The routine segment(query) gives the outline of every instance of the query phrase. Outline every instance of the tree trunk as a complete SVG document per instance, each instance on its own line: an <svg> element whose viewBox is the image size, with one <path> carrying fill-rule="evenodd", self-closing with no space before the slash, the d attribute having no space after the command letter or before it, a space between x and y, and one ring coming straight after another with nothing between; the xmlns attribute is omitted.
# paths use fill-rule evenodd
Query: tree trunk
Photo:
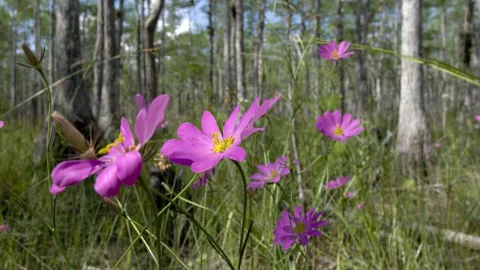
<svg viewBox="0 0 480 270"><path fill-rule="evenodd" d="M147 50L145 58L146 72L146 94L147 100L151 100L158 95L157 82L157 76L155 62L154 41L154 37L156 28L159 18L164 6L165 0L158 0L152 9L145 22L145 50Z"/></svg>
<svg viewBox="0 0 480 270"><path fill-rule="evenodd" d="M208 19L209 23L208 26L209 48L209 76L208 74L209 82L207 95L209 100L209 103L212 104L214 100L214 95L215 91L214 86L214 69L215 71L214 60L215 49L214 38L215 30L214 25L213 16L215 5L214 0L209 0L208 12Z"/></svg>
<svg viewBox="0 0 480 270"><path fill-rule="evenodd" d="M258 0L256 1L258 8L258 18L256 35L254 46L254 55L253 64L254 72L253 70L254 86L254 96L261 96L262 90L263 66L263 40L265 19L266 0Z"/></svg>
<svg viewBox="0 0 480 270"><path fill-rule="evenodd" d="M104 43L104 13L103 8L105 0L98 0L97 11L97 18L96 39L94 57L94 63L95 61L94 70L94 74L93 95L92 106L93 115L97 118L99 118L100 114L101 99L102 95L103 77L103 68Z"/></svg>
<svg viewBox="0 0 480 270"><path fill-rule="evenodd" d="M424 175L426 172L426 166L428 163L427 155L428 139L428 134L422 100L422 66L409 60L402 58L401 63L401 95L397 141L397 145L396 149L400 163L401 173L411 177ZM420 57L421 53L421 0L403 0L402 8L401 49L401 54L416 57Z"/></svg>
<svg viewBox="0 0 480 270"><path fill-rule="evenodd" d="M318 54L319 46L315 46L314 48L313 55L313 59L315 59L314 64L314 80L313 97L316 105L317 103L318 105L319 88L320 90L319 83L319 79L321 67L322 62ZM321 0L314 0L315 12L315 37L318 39L322 38L321 37ZM315 106L315 114L319 114L318 107L318 106Z"/></svg>
<svg viewBox="0 0 480 270"><path fill-rule="evenodd" d="M223 48L224 56L224 68L225 72L224 77L225 81L224 86L225 87L224 91L224 95L226 98L225 103L229 104L227 105L233 104L234 94L232 79L232 73L231 66L232 68L231 60L232 56L231 45L231 7L229 3L226 3L225 23L224 30L224 50Z"/></svg>
<svg viewBox="0 0 480 270"><path fill-rule="evenodd" d="M138 10L139 5L139 1L135 0L135 8L134 10L136 14L136 68L137 91L137 92L144 93L142 74L142 48L142 30L141 32L142 26L142 18L141 20L142 15L141 14Z"/></svg>
<svg viewBox="0 0 480 270"><path fill-rule="evenodd" d="M36 0L34 15L35 13L35 23L34 27L35 37L35 52L37 56L41 55L42 51L40 30L41 26L40 13L40 0ZM28 117L34 124L37 119L35 118L42 115L41 110L39 104L39 100L40 99L36 98L31 101L32 105L31 109L31 113ZM36 78L34 86L30 94L35 94L35 92L43 88L42 82L40 76L37 76L37 74L33 74L32 78ZM32 72L36 72L33 69Z"/></svg>
<svg viewBox="0 0 480 270"><path fill-rule="evenodd" d="M245 98L247 98L247 94L245 90L245 82L244 65L243 54L244 50L243 29L243 0L236 0L235 5L236 14L235 31L235 35L236 40L235 44L236 66L237 90L237 97L240 102L244 101Z"/></svg>
<svg viewBox="0 0 480 270"><path fill-rule="evenodd" d="M12 19L11 26L11 50L10 54L11 58L10 69L10 107L13 108L16 104L16 95L17 91L16 86L16 63L17 29L17 15L18 11L16 7L14 12L13 21ZM17 7L18 7L18 1L17 3Z"/></svg>
<svg viewBox="0 0 480 270"><path fill-rule="evenodd" d="M103 47L103 56L104 60L100 110L99 125L103 133L106 138L114 137L113 131L118 128L119 120L120 115L118 111L119 107L119 95L117 69L117 60L112 60L116 55L116 47L115 40L117 39L115 33L115 22L114 5L113 0L103 0Z"/></svg>
<svg viewBox="0 0 480 270"><path fill-rule="evenodd" d="M78 0L66 0L57 2L56 13L55 52L55 79L61 79L65 78L55 92L54 105L55 109L61 112L78 130L84 134L87 139L91 139L94 120L91 110L89 94L84 88L82 84L82 79L80 75L76 75L66 78L69 75L80 70L82 66L74 63L79 63L82 57L81 51L79 21L79 13L80 9ZM38 164L45 155L46 149L47 122L45 122L34 154L34 162Z"/></svg>
<svg viewBox="0 0 480 270"><path fill-rule="evenodd" d="M463 47L462 52L464 68L467 72L471 72L471 57L472 53L471 53L473 45L473 18L474 14L475 0L468 0L463 29L462 38L461 37ZM466 115L472 115L474 112L470 112L470 108L472 93L472 83L466 83L465 88L466 89L464 102L463 107L464 105L464 110L463 110Z"/></svg>
<svg viewBox="0 0 480 270"><path fill-rule="evenodd" d="M364 108L367 104L367 98L369 94L367 91L367 78L365 64L365 56L363 50L359 50L355 53L357 54L358 63L357 67L358 85L359 88L357 92L357 114L360 114L364 112ZM365 13L365 9L369 10L367 9L370 7L364 8L363 9L362 4L363 0L357 0L356 3L356 33L357 43L361 44L365 44L364 35L365 28L368 28L368 26Z"/></svg>
<svg viewBox="0 0 480 270"><path fill-rule="evenodd" d="M345 73L344 68L343 61L336 62L339 66L339 85L341 97L341 108L342 112L346 112L346 93L344 80L345 78ZM337 41L339 42L343 40L343 6L342 4L343 0L338 0L337 17Z"/></svg>

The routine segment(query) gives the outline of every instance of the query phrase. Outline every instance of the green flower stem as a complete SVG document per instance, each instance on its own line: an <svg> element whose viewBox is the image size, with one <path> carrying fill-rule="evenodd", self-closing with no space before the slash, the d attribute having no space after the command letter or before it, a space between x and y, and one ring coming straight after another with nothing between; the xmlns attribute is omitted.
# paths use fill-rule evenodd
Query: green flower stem
<svg viewBox="0 0 480 270"><path fill-rule="evenodd" d="M243 188L243 214L241 230L240 234L239 249L239 258L238 265L237 269L240 270L242 261L243 253L243 247L247 245L244 244L244 232L246 220L247 208L247 202L248 204L247 197L247 183L246 179L245 174L240 164L236 161L232 160L235 165L237 168L242 178ZM246 242L249 239L245 239Z"/></svg>

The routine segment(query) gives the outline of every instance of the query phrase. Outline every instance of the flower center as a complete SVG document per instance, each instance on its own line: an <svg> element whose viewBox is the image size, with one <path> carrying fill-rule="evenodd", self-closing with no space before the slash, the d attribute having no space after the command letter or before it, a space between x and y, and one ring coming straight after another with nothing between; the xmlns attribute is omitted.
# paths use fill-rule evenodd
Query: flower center
<svg viewBox="0 0 480 270"><path fill-rule="evenodd" d="M340 59L339 58L338 50L334 50L333 52L332 50L332 58L336 59Z"/></svg>
<svg viewBox="0 0 480 270"><path fill-rule="evenodd" d="M337 125L334 130L333 133L338 136L342 136L344 133L341 127L339 126L341 125Z"/></svg>
<svg viewBox="0 0 480 270"><path fill-rule="evenodd" d="M278 174L277 170L272 170L271 172L270 170L270 175L269 180L271 180L277 176Z"/></svg>
<svg viewBox="0 0 480 270"><path fill-rule="evenodd" d="M297 222L295 229L293 230L297 233L303 233L305 230L305 224L302 222L298 223Z"/></svg>
<svg viewBox="0 0 480 270"><path fill-rule="evenodd" d="M122 134L120 133L118 137L114 142L109 144L105 147L99 150L98 153L99 154L104 155L102 154L107 154L109 153L111 148L115 146L119 143L123 143L124 142L124 138ZM127 151L130 151L132 149L127 149Z"/></svg>
<svg viewBox="0 0 480 270"><path fill-rule="evenodd" d="M217 153L222 153L224 152L233 144L234 140L233 136L231 136L222 140L219 139L219 134L216 132L215 131L212 135L213 139L212 140L213 145L214 143L213 151Z"/></svg>

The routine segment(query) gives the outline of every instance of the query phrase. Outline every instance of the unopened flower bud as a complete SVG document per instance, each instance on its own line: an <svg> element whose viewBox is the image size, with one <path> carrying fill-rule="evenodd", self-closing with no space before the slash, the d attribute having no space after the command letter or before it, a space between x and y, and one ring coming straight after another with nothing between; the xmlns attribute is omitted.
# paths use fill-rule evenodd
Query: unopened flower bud
<svg viewBox="0 0 480 270"><path fill-rule="evenodd" d="M26 62L28 65L29 66L36 69L37 70L41 70L41 65L40 65L43 59L44 55L44 51L42 51L40 58L40 60L25 43L22 43L22 48L27 58Z"/></svg>
<svg viewBox="0 0 480 270"><path fill-rule="evenodd" d="M116 214L118 214L122 212L122 209L112 200L110 198L104 197L103 200L108 207Z"/></svg>
<svg viewBox="0 0 480 270"><path fill-rule="evenodd" d="M52 114L52 118L55 122L59 128L66 141L79 153L84 153L88 151L90 147L87 141L83 135L75 128L71 122L64 117L60 112L54 111Z"/></svg>

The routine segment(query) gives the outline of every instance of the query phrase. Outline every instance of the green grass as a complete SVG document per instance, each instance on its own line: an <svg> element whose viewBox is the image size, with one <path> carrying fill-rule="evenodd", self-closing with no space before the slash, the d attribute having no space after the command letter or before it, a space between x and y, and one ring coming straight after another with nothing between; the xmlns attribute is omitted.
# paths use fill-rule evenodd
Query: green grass
<svg viewBox="0 0 480 270"><path fill-rule="evenodd" d="M444 241L439 234L428 231L426 225L480 236L480 211L478 199L480 195L479 148L479 127L473 124L461 131L449 130L438 149L432 149L435 162L433 175L417 184L407 179L399 179L393 169L391 149L381 143L372 130L372 119L364 120L366 131L358 138L348 140L345 144L333 143L323 137L313 128L314 118L302 117L297 118L296 133L302 170L303 203L298 200L298 183L296 173L282 179L279 186L271 185L265 189L249 193L248 220L254 221L243 263L244 269L371 269L474 269L480 262L479 252L458 244ZM50 200L44 167L32 165L31 158L37 130L19 124L7 125L1 130L0 141L2 160L0 167L1 180L11 191L2 188L2 215L0 223L8 222L12 227L11 233L0 233L0 260L5 269L64 269L66 265L53 240L50 231L24 207L26 203L51 225L52 219ZM77 186L71 187L56 198L56 227L69 258L78 270L83 266L112 267L137 236L133 224L111 210L93 190L93 180L89 179ZM233 163L222 161L215 176L206 188L188 191L177 203L184 208L193 209L195 218L213 237L236 266L242 213L242 181ZM161 217L164 229L168 220L173 221L173 230L162 232L162 240L169 234L174 235L170 253L164 247L160 263L163 268L183 269L182 263L191 269L224 269L229 267L210 245L204 233L179 213L169 210ZM305 208L315 207L319 211L323 211L330 224L323 229L324 236L314 239L308 247L295 247L286 252L273 244L273 228L282 210L292 208L301 202ZM267 130L249 138L244 145L248 153L247 161L242 165L248 177L254 172L256 164L270 162L291 148L288 127L283 119L262 120ZM129 216L138 223L139 230L154 216L154 212L143 190L137 185L123 190L119 199ZM119 269L154 269L156 264L140 239L119 263ZM353 182L346 188L331 192L321 188L325 182L340 175L353 175ZM152 225L143 237L159 260L154 235L157 227ZM170 120L169 134L163 134L157 138L161 141L174 136L177 123L188 118ZM194 176L187 168L175 167L185 185ZM347 200L342 197L347 190L359 190L357 196ZM361 201L365 202L365 208L360 210L355 207ZM143 175L146 181L147 172L146 168Z"/></svg>

